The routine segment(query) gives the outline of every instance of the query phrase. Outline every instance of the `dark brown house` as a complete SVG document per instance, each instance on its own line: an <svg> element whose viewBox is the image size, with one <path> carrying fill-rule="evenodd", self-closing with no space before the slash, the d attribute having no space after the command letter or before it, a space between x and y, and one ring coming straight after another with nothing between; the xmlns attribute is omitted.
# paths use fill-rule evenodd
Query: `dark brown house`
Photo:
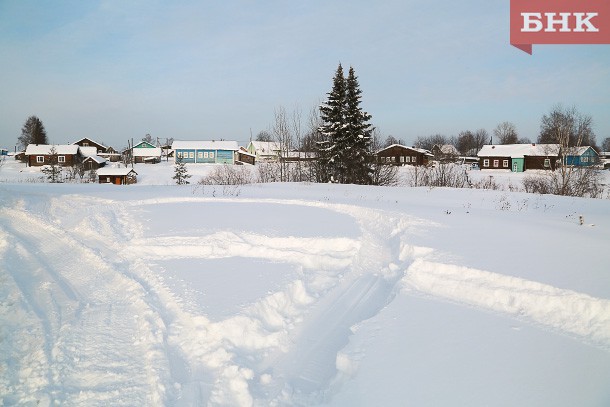
<svg viewBox="0 0 610 407"><path fill-rule="evenodd" d="M72 166L79 162L81 158L78 145L43 145L29 144L24 152L28 166L42 166L54 163L63 166Z"/></svg>
<svg viewBox="0 0 610 407"><path fill-rule="evenodd" d="M240 148L237 152L237 159L236 163L245 163L253 165L255 165L255 161L256 155L248 152L245 148L241 147Z"/></svg>
<svg viewBox="0 0 610 407"><path fill-rule="evenodd" d="M428 165L433 158L433 155L427 150L412 147L408 147L398 144L394 144L381 150L380 150L375 154L378 162L382 164L401 165L412 165L417 166Z"/></svg>
<svg viewBox="0 0 610 407"><path fill-rule="evenodd" d="M124 167L122 168L101 168L97 171L98 179L100 184L106 183L118 185L126 185L133 184L137 183L137 173L131 168Z"/></svg>
<svg viewBox="0 0 610 407"><path fill-rule="evenodd" d="M479 167L481 170L492 169L500 169L509 170L513 172L522 172L528 170L555 170L559 156L559 145L553 144L541 144L530 143L526 144L492 145L484 145L478 154L479 160Z"/></svg>

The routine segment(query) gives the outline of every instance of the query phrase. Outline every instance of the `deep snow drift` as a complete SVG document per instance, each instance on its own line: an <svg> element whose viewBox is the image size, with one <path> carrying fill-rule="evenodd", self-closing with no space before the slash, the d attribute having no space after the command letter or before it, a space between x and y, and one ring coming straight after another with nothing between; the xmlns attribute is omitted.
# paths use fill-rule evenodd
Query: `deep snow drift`
<svg viewBox="0 0 610 407"><path fill-rule="evenodd" d="M137 166L143 184L125 186L0 183L0 405L266 405L603 406L610 404L610 277L604 255L610 241L610 200L578 199L498 191L294 184L260 184L235 188L157 185L163 167L171 178L171 166ZM4 166L0 178L11 176Z"/></svg>

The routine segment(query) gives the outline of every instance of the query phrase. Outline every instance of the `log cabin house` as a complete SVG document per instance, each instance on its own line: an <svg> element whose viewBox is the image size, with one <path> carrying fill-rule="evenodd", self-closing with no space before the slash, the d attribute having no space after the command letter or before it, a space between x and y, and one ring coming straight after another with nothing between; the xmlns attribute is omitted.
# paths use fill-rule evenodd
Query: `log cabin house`
<svg viewBox="0 0 610 407"><path fill-rule="evenodd" d="M492 169L502 169L514 172L522 172L528 170L555 170L559 158L560 146L557 144L543 144L529 143L527 144L489 145L484 145L477 155L479 159L479 167L481 170Z"/></svg>
<svg viewBox="0 0 610 407"><path fill-rule="evenodd" d="M376 152L377 162L382 164L403 165L424 166L429 164L434 157L430 151L413 147L408 147L398 144L394 144Z"/></svg>

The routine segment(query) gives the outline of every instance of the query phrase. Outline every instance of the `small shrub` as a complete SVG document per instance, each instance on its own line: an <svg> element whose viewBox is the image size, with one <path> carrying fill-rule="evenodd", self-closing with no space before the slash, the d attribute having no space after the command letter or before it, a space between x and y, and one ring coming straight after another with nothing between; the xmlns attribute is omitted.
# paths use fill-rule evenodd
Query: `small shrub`
<svg viewBox="0 0 610 407"><path fill-rule="evenodd" d="M199 181L199 184L206 185L243 185L252 183L252 175L249 169L242 166L236 166L223 164L216 167L206 176Z"/></svg>

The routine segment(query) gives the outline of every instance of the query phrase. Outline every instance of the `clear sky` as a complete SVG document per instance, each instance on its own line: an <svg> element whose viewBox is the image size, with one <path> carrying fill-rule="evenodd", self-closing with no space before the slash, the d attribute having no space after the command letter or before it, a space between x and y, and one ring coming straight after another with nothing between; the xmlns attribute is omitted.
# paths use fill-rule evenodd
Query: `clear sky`
<svg viewBox="0 0 610 407"><path fill-rule="evenodd" d="M52 143L68 143L86 136L120 149L132 138L138 140L148 133L154 137L182 139L231 139L246 143L250 136L270 127L275 109L284 105L289 111L299 106L305 113L325 98L338 63L355 68L363 93L363 106L383 136L391 135L409 144L417 137L435 134L456 135L461 131L484 128L491 132L500 121L512 121L521 136L536 140L541 116L558 103L573 105L581 112L592 116L598 143L610 135L610 45L535 45L531 56L509 45L509 0L434 1L420 0L335 1L331 0L285 1L277 0L198 1L114 0L93 1L71 0L0 0L0 146L13 149L27 116L36 115L42 120Z"/></svg>

